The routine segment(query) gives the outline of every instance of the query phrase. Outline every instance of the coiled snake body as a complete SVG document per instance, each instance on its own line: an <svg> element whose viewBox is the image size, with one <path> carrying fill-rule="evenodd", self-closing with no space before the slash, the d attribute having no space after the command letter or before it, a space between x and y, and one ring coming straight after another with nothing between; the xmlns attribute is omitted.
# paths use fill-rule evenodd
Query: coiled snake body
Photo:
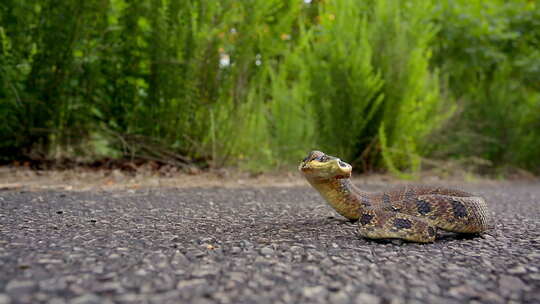
<svg viewBox="0 0 540 304"><path fill-rule="evenodd" d="M358 221L360 235L373 239L396 238L417 242L433 242L437 234L437 229L460 233L480 233L485 231L491 226L486 202L483 198L458 190L435 187L410 186L403 189L393 191L373 193L360 191L350 182L352 167L348 164L335 157L327 155L319 151L312 151L300 164L299 169L304 175L308 181L339 214L351 220Z"/></svg>

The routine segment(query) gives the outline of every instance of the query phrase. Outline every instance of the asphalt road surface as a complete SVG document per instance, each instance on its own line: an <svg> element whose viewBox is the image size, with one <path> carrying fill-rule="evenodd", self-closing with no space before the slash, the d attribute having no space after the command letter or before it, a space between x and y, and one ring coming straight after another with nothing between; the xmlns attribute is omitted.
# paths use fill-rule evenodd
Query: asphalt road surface
<svg viewBox="0 0 540 304"><path fill-rule="evenodd" d="M227 189L221 188L156 189L134 191L90 192L49 191L45 192L0 191L0 303L69 303L80 304L105 303L303 303L540 303L540 183L506 184L476 185L464 188L487 198L496 223L494 230L480 237L462 237L450 234L440 235L436 243L428 244L371 241L356 236L356 225L347 222L326 205L314 190L308 187Z"/></svg>

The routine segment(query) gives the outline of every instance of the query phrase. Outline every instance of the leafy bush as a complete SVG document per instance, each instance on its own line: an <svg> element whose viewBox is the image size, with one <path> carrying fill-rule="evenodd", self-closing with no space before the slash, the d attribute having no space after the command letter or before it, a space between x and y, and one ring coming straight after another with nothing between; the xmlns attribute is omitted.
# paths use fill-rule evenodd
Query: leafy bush
<svg viewBox="0 0 540 304"><path fill-rule="evenodd" d="M439 4L439 14L435 17L440 29L436 42L434 61L448 81L449 94L459 101L460 115L452 119L451 130L447 130L435 146L438 157L453 157L457 158L475 156L491 161L495 167L510 165L537 170L540 166L538 144L540 140L540 97L539 92L540 72L540 10L532 1L444 1Z"/></svg>
<svg viewBox="0 0 540 304"><path fill-rule="evenodd" d="M384 104L378 132L381 144L384 163L389 170L396 174L408 169L414 172L420 170L420 157L425 154L425 139L444 118L440 106L443 101L439 95L438 78L437 73L430 71L429 64L431 53L430 46L436 33L435 26L430 20L433 5L428 1L405 2L387 1L375 1L370 23L370 35L374 48L374 63L380 70L385 83L383 92L384 96Z"/></svg>

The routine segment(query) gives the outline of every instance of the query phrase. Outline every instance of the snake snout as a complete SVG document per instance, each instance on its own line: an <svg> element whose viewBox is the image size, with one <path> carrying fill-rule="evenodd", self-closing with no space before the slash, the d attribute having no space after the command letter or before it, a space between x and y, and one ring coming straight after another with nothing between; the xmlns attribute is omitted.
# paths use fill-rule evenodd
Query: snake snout
<svg viewBox="0 0 540 304"><path fill-rule="evenodd" d="M350 171L352 170L352 166L349 164L339 159L338 158L337 163L338 165L340 170L346 171Z"/></svg>

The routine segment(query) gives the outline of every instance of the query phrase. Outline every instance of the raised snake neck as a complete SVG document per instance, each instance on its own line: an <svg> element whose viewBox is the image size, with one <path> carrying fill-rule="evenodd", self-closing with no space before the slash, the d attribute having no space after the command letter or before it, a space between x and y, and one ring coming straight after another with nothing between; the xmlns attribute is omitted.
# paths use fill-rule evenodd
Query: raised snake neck
<svg viewBox="0 0 540 304"><path fill-rule="evenodd" d="M349 178L331 179L317 179L308 177L307 180L338 213L347 218L353 220L358 219L365 208L372 207L377 207L385 204L387 205L394 201L398 201L409 198L427 194L444 195L458 197L469 197L472 195L461 190L424 186L416 186L406 187L397 191L379 192L365 192L360 190L354 186Z"/></svg>
<svg viewBox="0 0 540 304"><path fill-rule="evenodd" d="M361 208L369 207L372 203L371 193L361 191L352 184L349 178L335 179L321 179L307 178L308 181L321 195L338 213L347 218L353 220L358 219Z"/></svg>

